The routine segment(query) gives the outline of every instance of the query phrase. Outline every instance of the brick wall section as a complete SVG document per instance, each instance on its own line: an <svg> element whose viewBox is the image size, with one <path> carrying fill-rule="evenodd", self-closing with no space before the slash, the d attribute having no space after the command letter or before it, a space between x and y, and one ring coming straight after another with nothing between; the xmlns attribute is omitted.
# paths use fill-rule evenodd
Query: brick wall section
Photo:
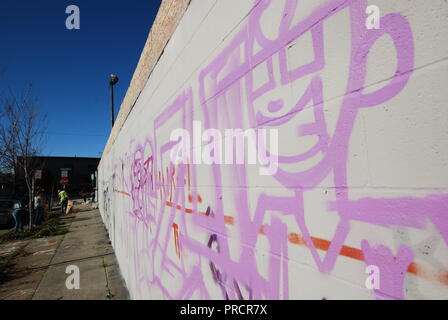
<svg viewBox="0 0 448 320"><path fill-rule="evenodd" d="M191 0L162 0L158 13L149 33L147 40L141 54L139 61L135 70L129 87L124 98L114 125L103 152L102 159L107 155L140 94L153 70L166 45L174 32L178 23L182 17Z"/></svg>

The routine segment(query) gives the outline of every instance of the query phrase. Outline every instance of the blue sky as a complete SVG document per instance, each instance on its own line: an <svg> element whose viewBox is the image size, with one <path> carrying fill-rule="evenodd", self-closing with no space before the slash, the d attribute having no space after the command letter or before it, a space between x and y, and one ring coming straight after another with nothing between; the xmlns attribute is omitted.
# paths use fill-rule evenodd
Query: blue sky
<svg viewBox="0 0 448 320"><path fill-rule="evenodd" d="M33 95L37 98L39 111L47 116L47 135L43 155L60 156L99 157L105 146L110 130L110 99L108 78L111 73L118 75L121 81L115 86L115 117L123 99L160 4L160 0L131 0L121 1L91 0L44 0L38 1L0 0L0 91L9 90L17 92L32 84ZM68 16L65 12L66 7L73 4L80 8L80 30L68 30L64 25Z"/></svg>

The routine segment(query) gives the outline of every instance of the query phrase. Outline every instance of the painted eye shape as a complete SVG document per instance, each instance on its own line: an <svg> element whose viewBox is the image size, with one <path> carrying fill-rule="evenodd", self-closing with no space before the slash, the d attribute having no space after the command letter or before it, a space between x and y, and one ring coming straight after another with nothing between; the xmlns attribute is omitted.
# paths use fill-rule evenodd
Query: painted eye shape
<svg viewBox="0 0 448 320"><path fill-rule="evenodd" d="M284 105L283 100L279 99L279 100L270 101L268 105L268 111L272 113L276 112L282 109Z"/></svg>

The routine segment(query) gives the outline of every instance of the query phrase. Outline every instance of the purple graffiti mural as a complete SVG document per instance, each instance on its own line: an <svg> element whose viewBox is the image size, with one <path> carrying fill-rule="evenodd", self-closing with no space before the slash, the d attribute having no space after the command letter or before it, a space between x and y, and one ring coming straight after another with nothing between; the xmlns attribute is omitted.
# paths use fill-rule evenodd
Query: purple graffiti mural
<svg viewBox="0 0 448 320"><path fill-rule="evenodd" d="M414 67L414 40L410 24L404 15L392 12L381 17L381 28L369 30L365 27L367 0L326 0L301 20L294 19L294 13L300 11L301 1L285 0L275 31L276 36L267 35L261 22L264 14L272 8L272 1L257 1L244 22L222 50L199 73L197 84L190 84L165 108L154 119L152 132L144 132L144 138L131 141L129 154L121 155L113 190L120 196L128 198L129 208L114 209L114 215L121 215L121 222L117 234L128 255L121 259L132 259L131 268L127 273L128 282L134 284L138 297L146 297L150 291L159 290L161 297L169 299L216 298L216 291L224 299L288 299L298 286L290 280L291 257L290 242L305 246L315 269L322 274L332 274L340 254L380 267L382 288L371 292L378 298L404 299L404 278L414 258L411 247L401 246L395 255L385 244L372 244L364 239L358 243L358 249L345 246L354 221L386 228L402 227L425 230L431 222L448 245L448 194L432 194L424 197L370 198L352 199L348 179L350 139L362 108L373 108L391 100L402 92L412 75ZM169 130L181 127L191 132L194 119L203 119L204 129L263 128L277 128L283 144L278 153L279 169L268 181L272 188L255 188L257 182L245 164L199 166L169 163L169 154L175 143L169 140ZM342 12L349 18L349 63L344 95L339 99L328 100L324 93L328 85L323 74L327 67L325 37L325 22ZM307 218L307 192L323 189L323 184L334 192L334 200L322 200L329 215L338 215L332 239L324 240L314 237ZM396 69L392 78L367 91L367 69L370 53L377 42L385 37L390 38L394 49L391 59L396 59ZM311 45L312 59L297 62L288 50L306 37ZM264 258L265 271L260 267L259 256ZM335 120L334 127L329 124L330 114ZM291 233L293 227L301 234Z"/></svg>

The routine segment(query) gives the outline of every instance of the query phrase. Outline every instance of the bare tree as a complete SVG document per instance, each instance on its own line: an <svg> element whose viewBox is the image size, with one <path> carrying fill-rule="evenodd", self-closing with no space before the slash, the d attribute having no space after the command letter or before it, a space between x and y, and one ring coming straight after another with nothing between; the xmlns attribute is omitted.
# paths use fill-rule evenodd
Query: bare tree
<svg viewBox="0 0 448 320"><path fill-rule="evenodd" d="M2 96L0 100L2 115L3 116L0 128L0 147L2 148L0 152L0 169L4 172L14 173L16 177L23 175L24 180L28 192L29 222L31 228L32 221L34 174L37 168L34 158L39 155L42 149L44 141L43 139L46 128L44 124L45 116L40 115L36 106L36 99L32 96L31 86L17 96L12 93Z"/></svg>
<svg viewBox="0 0 448 320"><path fill-rule="evenodd" d="M14 140L19 119L18 118L14 106L16 104L15 97L9 97L1 96L0 99L1 108L0 111L0 167L1 171L9 173L13 168L13 163L10 161L9 156L11 152L14 147Z"/></svg>

